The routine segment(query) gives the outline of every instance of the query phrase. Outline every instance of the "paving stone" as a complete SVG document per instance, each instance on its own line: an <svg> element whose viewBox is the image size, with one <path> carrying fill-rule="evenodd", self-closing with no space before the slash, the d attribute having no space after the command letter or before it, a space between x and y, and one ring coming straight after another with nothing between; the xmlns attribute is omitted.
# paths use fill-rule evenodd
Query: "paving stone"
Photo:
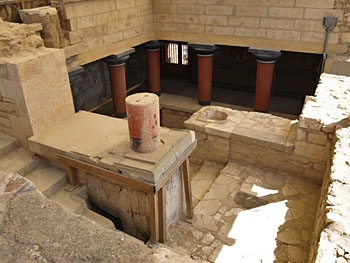
<svg viewBox="0 0 350 263"><path fill-rule="evenodd" d="M268 203L267 201L256 197L243 192L238 192L235 198L234 199L235 202L239 204L243 207L247 209L250 209L255 208L260 206L265 205Z"/></svg>
<svg viewBox="0 0 350 263"><path fill-rule="evenodd" d="M210 233L206 232L203 237L202 236L201 242L206 245L210 245L215 241L215 237Z"/></svg>
<svg viewBox="0 0 350 263"><path fill-rule="evenodd" d="M306 256L310 245L314 216L318 204L314 202L319 196L320 187L304 181L300 179L293 181L293 177L287 174L279 173L245 164L233 162L229 162L221 171L212 184L208 192L203 196L194 210L195 218L192 225L179 223L173 226L170 232L177 231L182 234L176 237L185 239L186 227L193 235L186 234L186 238L192 236L192 242L198 245L191 250L184 248L193 258L197 258L198 262L207 260L211 262L227 262L230 252L236 255L247 253L254 255L254 260L248 262L252 262L258 258L262 260L267 258L269 252L265 249L256 250L253 246L245 252L238 252L236 248L240 241L232 231L236 226L242 215L248 212L254 217L258 216L260 212L265 211L265 219L252 218L248 219L252 225L255 220L265 220L267 225L278 217L282 219L284 223L277 225L277 231L271 239L275 242L277 235L277 245L272 252L275 258L275 262L306 262ZM259 240L264 245L265 235L258 234L258 228L254 222L255 236L247 232L245 238L253 237L252 241ZM283 210L276 211L278 204L282 204ZM238 260L235 256L235 262L246 262ZM212 250L206 247L211 243ZM270 211L265 209L271 205ZM269 230L269 234L274 231Z"/></svg>
<svg viewBox="0 0 350 263"><path fill-rule="evenodd" d="M299 244L300 242L299 237L296 231L292 230L287 230L277 234L277 240L281 241L281 242L289 244Z"/></svg>

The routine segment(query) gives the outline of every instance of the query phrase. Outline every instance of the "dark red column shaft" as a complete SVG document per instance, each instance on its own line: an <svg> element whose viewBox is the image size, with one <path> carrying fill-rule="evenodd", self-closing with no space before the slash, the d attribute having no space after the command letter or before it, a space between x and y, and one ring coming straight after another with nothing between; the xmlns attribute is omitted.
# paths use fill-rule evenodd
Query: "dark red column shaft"
<svg viewBox="0 0 350 263"><path fill-rule="evenodd" d="M147 57L148 75L149 87L149 91L158 95L160 95L161 91L161 86L160 65L160 48L156 48L158 49L147 49L146 51Z"/></svg>
<svg viewBox="0 0 350 263"><path fill-rule="evenodd" d="M126 112L125 99L127 94L126 91L125 67L125 62L120 64L112 65L110 64L108 65L109 69L110 82L112 93L115 116L119 118L123 118L126 117Z"/></svg>
<svg viewBox="0 0 350 263"><path fill-rule="evenodd" d="M202 105L208 105L211 103L212 89L212 82L213 60L213 55L215 54L203 55L197 54L198 68L198 96L199 104Z"/></svg>
<svg viewBox="0 0 350 263"><path fill-rule="evenodd" d="M272 83L273 79L274 71L275 61L259 61L258 59L257 64L256 89L255 92L255 101L254 106L255 110L263 112L267 112L268 110L271 92Z"/></svg>

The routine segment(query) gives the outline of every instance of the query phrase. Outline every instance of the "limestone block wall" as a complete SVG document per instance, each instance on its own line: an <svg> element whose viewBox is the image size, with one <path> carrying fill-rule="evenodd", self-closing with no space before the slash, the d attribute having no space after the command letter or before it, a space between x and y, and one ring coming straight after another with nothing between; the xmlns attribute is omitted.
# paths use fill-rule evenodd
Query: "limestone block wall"
<svg viewBox="0 0 350 263"><path fill-rule="evenodd" d="M31 26L12 24L0 21L0 31L5 32L9 39L4 41L5 45L0 44L0 54L4 54L0 60L0 131L4 132L20 139L22 145L27 146L27 138L42 131L49 126L56 122L74 114L74 108L69 84L64 52L59 49L47 49L43 47L42 40L31 30Z"/></svg>
<svg viewBox="0 0 350 263"><path fill-rule="evenodd" d="M290 173L296 176L300 176L321 184L332 151L334 133L337 127L349 127L350 103L350 77L323 74L314 96L307 97L302 113L298 120L290 120L262 113L238 111L220 107L205 107L195 113L190 119L185 121L185 127L195 131L198 142L198 147L191 157L193 161L200 163L207 160L224 163L232 159L246 162ZM209 116L213 112L225 113L228 117L224 120L202 120L201 116Z"/></svg>
<svg viewBox="0 0 350 263"><path fill-rule="evenodd" d="M147 193L116 184L112 183L109 181L88 174L85 178L89 200L100 208L118 218L122 221L123 231L146 242L150 236L150 208L149 197ZM166 227L168 227L184 217L185 213L184 189L183 188L181 172L179 168L165 185L166 191Z"/></svg>
<svg viewBox="0 0 350 263"><path fill-rule="evenodd" d="M78 1L66 0L61 0L53 4L59 11L61 21L64 25L65 35L70 44L65 48L66 56L69 57L79 55L76 59L79 63L84 64L97 60L115 53L122 52L129 48L146 42L154 38L153 29L152 0L82 0ZM84 55L87 51L89 53Z"/></svg>
<svg viewBox="0 0 350 263"><path fill-rule="evenodd" d="M334 138L334 145L332 157L329 162L324 178L316 220L315 229L312 238L312 246L310 251L309 260L310 263L335 262L350 262L350 234L348 230L348 226L350 222L348 215L350 208L349 192L350 190L350 166L349 162L350 158L350 128L339 128L336 132Z"/></svg>
<svg viewBox="0 0 350 263"><path fill-rule="evenodd" d="M194 42L203 42L234 46L255 46L292 51L298 51L312 53L322 53L325 36L325 30L322 19L326 16L334 16L338 18L338 26L331 32L329 51L335 53L342 53L347 52L350 41L349 36L348 7L346 1L340 0L317 0L313 1L307 0L280 1L260 0L223 0L219 1L203 0L154 0L153 4L155 36L160 39Z"/></svg>

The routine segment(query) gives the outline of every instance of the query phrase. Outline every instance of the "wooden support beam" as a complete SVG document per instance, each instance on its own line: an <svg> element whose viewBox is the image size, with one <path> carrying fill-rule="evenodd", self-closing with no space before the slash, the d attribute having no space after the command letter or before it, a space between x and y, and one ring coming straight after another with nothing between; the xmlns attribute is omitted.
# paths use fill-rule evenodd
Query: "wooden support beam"
<svg viewBox="0 0 350 263"><path fill-rule="evenodd" d="M189 160L187 159L183 162L182 167L182 169L184 185L185 193L186 207L187 215L187 219L193 219L194 215L193 210L192 193L191 188L191 182L189 172Z"/></svg>

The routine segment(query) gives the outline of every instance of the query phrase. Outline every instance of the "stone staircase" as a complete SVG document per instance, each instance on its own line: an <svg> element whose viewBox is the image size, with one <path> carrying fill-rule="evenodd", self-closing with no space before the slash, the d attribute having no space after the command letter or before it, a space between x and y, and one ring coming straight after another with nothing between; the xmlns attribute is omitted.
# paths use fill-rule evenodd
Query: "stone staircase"
<svg viewBox="0 0 350 263"><path fill-rule="evenodd" d="M66 171L50 165L39 159L34 159L31 152L27 149L21 146L17 139L0 132L0 171L6 173L17 173L23 176L34 184L38 190L46 197L61 204L75 213L86 217L102 225L107 228L115 230L114 224L108 219L92 211L88 208L86 203L87 197L85 187L80 187L72 192L65 190L65 187L68 183Z"/></svg>

